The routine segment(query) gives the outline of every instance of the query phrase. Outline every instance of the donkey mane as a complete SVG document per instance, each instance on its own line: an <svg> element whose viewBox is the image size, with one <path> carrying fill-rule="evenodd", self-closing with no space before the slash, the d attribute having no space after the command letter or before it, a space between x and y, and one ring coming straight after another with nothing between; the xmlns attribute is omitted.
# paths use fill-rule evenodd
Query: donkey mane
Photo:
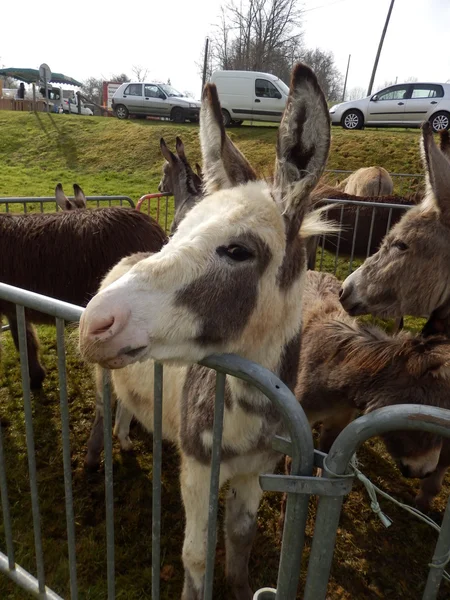
<svg viewBox="0 0 450 600"><path fill-rule="evenodd" d="M332 322L326 323L324 327L328 335L339 344L336 353L330 357L330 361L336 358L339 353L342 358L340 363L349 365L356 370L362 370L374 376L391 366L393 362L403 358L410 375L419 378L432 369L433 365L437 369L443 366L450 366L450 340L442 336L434 336L427 338L415 337L406 332L399 333L394 336L390 336L376 326L361 324L356 322L350 323L336 320Z"/></svg>

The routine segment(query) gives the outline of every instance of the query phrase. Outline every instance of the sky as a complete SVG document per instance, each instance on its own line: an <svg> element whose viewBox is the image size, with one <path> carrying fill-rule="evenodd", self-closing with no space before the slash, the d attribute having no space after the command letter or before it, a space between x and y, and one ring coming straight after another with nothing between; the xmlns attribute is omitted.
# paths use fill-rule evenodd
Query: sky
<svg viewBox="0 0 450 600"><path fill-rule="evenodd" d="M61 72L81 81L91 76L108 80L113 73L126 73L131 77L134 64L148 70L148 79L164 81L170 78L172 85L182 92L190 91L198 99L201 91L201 80L196 63L200 63L206 36L213 34L223 0L173 0L163 2L136 0L130 5L117 0L108 3L79 0L70 4L44 4L35 0L3 1L0 8L0 63L7 67L22 67L37 68L45 61L54 72ZM450 29L450 0L396 0L381 55L373 92L381 88L387 82L415 77L420 81L450 81L449 33ZM363 87L366 91L390 0L303 0L300 4L304 10L303 17L304 44L308 47L317 47L334 53L336 64L344 76L349 54L351 58L347 88Z"/></svg>

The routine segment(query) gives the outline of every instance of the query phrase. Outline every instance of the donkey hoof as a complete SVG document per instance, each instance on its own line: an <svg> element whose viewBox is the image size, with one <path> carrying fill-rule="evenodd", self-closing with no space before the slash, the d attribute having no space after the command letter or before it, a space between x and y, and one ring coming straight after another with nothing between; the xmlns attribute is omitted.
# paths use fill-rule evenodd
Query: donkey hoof
<svg viewBox="0 0 450 600"><path fill-rule="evenodd" d="M32 374L30 374L30 386L31 390L36 391L40 390L42 389L43 381L44 381L46 376L46 372L43 368L39 368Z"/></svg>

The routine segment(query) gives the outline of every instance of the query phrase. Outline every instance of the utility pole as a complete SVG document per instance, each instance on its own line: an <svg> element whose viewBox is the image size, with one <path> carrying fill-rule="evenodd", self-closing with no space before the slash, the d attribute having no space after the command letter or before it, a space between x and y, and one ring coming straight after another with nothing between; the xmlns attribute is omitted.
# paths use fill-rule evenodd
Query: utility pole
<svg viewBox="0 0 450 600"><path fill-rule="evenodd" d="M202 86L200 98L202 97L204 88L206 83L206 77L208 58L209 39L207 36L205 44L204 60L203 71L202 82Z"/></svg>
<svg viewBox="0 0 450 600"><path fill-rule="evenodd" d="M386 20L382 33L379 45L374 64L367 94L368 96L372 94L372 89L376 72L381 51L386 33L392 11L395 0L391 0L391 3L388 12Z"/></svg>
<svg viewBox="0 0 450 600"><path fill-rule="evenodd" d="M344 84L342 98L342 102L346 101L345 100L345 94L346 90L347 82L348 75L350 62L351 56L351 54L349 54L347 67Z"/></svg>

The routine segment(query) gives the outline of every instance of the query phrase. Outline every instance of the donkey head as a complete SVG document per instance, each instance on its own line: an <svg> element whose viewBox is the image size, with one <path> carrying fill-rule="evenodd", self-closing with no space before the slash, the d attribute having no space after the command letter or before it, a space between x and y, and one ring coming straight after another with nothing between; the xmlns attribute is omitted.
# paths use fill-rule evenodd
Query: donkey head
<svg viewBox="0 0 450 600"><path fill-rule="evenodd" d="M186 157L183 143L180 137L176 137L176 147L177 155L170 151L166 144L165 140L161 137L160 144L161 151L166 161L163 166L163 172L161 180L158 186L158 191L175 194L175 209L177 209L177 200L180 205L180 196L185 198L187 194L195 196L201 193L202 183L197 173L193 171Z"/></svg>
<svg viewBox="0 0 450 600"><path fill-rule="evenodd" d="M158 360L198 361L213 352L233 352L260 362L272 369L277 369L282 348L299 334L301 323L301 296L306 262L303 243L298 234L303 216L309 205L309 194L322 174L328 154L330 139L329 115L325 99L315 76L307 66L297 65L293 72L289 97L278 135L276 177L272 187L265 181L257 181L254 171L226 134L216 87L208 84L204 90L201 110L200 133L207 195L191 209L167 245L158 253L138 263L126 274L96 295L89 303L80 322L80 350L86 359L110 368L120 368L137 361L151 358Z"/></svg>
<svg viewBox="0 0 450 600"><path fill-rule="evenodd" d="M425 198L419 205L409 210L385 237L379 251L370 257L344 281L341 291L341 301L344 308L352 315L370 313L383 317L399 317L405 314L420 316L431 316L439 327L429 327L428 333L445 331L445 323L450 315L450 148L448 133L441 135L441 150L436 146L430 124L426 122L422 127L422 155L426 173L427 191Z"/></svg>
<svg viewBox="0 0 450 600"><path fill-rule="evenodd" d="M442 336L422 337L403 332L393 337L376 327L359 325L352 327L345 323L337 321L328 326L329 334L336 340L340 358L339 371L350 382L357 404L366 414L383 407L404 404L418 404L446 408L450 407L450 401L448 392L450 375L450 340ZM405 477L426 477L437 467L442 444L442 438L431 433L418 431L394 431L381 435L388 451Z"/></svg>
<svg viewBox="0 0 450 600"><path fill-rule="evenodd" d="M85 209L87 205L86 202L86 198L82 189L78 184L73 184L74 194L74 198L72 199L67 198L64 193L63 188L61 183L58 183L55 189L55 195L56 201L62 210L66 211L76 209Z"/></svg>

